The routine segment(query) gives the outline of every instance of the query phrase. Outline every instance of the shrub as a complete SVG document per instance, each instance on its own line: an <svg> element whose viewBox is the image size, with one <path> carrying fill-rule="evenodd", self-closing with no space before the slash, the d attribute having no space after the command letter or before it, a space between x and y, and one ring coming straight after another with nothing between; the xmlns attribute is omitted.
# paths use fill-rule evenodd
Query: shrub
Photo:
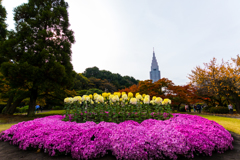
<svg viewBox="0 0 240 160"><path fill-rule="evenodd" d="M23 113L21 111L23 110L19 107L16 107L15 113Z"/></svg>
<svg viewBox="0 0 240 160"><path fill-rule="evenodd" d="M86 94L88 90L79 90L81 91L76 91L77 95L80 96L86 95Z"/></svg>
<svg viewBox="0 0 240 160"><path fill-rule="evenodd" d="M215 108L212 106L207 106L203 108L202 111L207 112L209 112L211 108Z"/></svg>
<svg viewBox="0 0 240 160"><path fill-rule="evenodd" d="M56 110L63 110L64 108L64 106L55 106L51 109Z"/></svg>
<svg viewBox="0 0 240 160"><path fill-rule="evenodd" d="M220 113L224 114L225 113L229 113L229 111L227 107L223 107L219 106L217 107L211 107L209 110L210 113Z"/></svg>
<svg viewBox="0 0 240 160"><path fill-rule="evenodd" d="M91 89L89 89L86 93L86 95L95 94L93 93L102 94L103 92L103 91L99 89L93 88Z"/></svg>
<svg viewBox="0 0 240 160"><path fill-rule="evenodd" d="M1 114L6 105L0 105L0 112Z"/></svg>
<svg viewBox="0 0 240 160"><path fill-rule="evenodd" d="M19 109L21 109L20 112L20 113L24 113L28 111L29 107L28 105L26 106L25 106L21 108Z"/></svg>
<svg viewBox="0 0 240 160"><path fill-rule="evenodd" d="M1 113L3 113L6 109L6 107L3 108Z"/></svg>
<svg viewBox="0 0 240 160"><path fill-rule="evenodd" d="M179 109L180 112L186 112L185 107L186 106L181 106Z"/></svg>

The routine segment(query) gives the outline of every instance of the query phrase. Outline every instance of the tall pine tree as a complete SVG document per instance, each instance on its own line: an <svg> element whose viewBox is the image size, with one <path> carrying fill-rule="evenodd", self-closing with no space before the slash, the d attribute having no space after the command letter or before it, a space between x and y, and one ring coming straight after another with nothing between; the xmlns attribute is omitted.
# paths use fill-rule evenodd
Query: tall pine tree
<svg viewBox="0 0 240 160"><path fill-rule="evenodd" d="M10 83L11 87L16 88L27 89L30 93L30 101L29 105L28 116L34 116L35 111L36 100L40 93L45 92L50 92L58 89L59 88L65 88L71 86L75 72L73 71L73 67L71 63L71 46L74 41L73 31L69 29L70 24L69 24L67 8L68 8L68 4L63 0L29 0L29 2L21 5L14 9L15 31L11 33L6 41L4 41L2 49L0 53L2 57L6 57L7 60L11 59L13 63L6 61L1 64L1 70L3 74Z"/></svg>

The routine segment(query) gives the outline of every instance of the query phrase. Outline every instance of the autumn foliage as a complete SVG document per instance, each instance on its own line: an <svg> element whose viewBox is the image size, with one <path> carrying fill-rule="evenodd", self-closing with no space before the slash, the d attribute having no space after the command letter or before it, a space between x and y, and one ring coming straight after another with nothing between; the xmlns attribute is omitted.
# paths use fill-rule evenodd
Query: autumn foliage
<svg viewBox="0 0 240 160"><path fill-rule="evenodd" d="M181 104L193 104L202 100L196 95L196 88L195 88L191 85L179 86L175 85L172 81L166 78L162 78L156 82L152 83L152 80L139 81L138 85L132 85L131 87L120 90L118 91L121 92L127 92L125 93L131 92L134 94L138 93L143 94L147 94L151 96L149 97L155 96L163 98L168 98L172 100L172 104L176 106L177 106L178 110Z"/></svg>
<svg viewBox="0 0 240 160"><path fill-rule="evenodd" d="M226 106L230 103L231 103L235 106L238 113L240 113L240 100L239 96L240 96L239 90L240 88L239 84L240 78L240 59L239 54L236 59L232 58L230 62L224 62L223 60L221 64L217 64L216 59L217 58L213 58L209 63L204 63L204 67L202 68L199 66L196 67L189 76L189 80L190 79L192 84L197 87L198 93L198 94L205 98L206 102L213 106L217 105L222 106Z"/></svg>

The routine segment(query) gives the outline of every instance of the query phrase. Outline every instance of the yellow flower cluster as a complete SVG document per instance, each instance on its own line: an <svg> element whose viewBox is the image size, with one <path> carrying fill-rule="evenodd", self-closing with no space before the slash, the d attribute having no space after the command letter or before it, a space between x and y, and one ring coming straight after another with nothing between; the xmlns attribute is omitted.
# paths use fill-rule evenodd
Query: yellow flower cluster
<svg viewBox="0 0 240 160"><path fill-rule="evenodd" d="M167 99L162 100L162 99L163 98L154 96L153 95L152 100L150 100L150 96L145 94L142 95L138 93L137 92L134 98L133 93L129 92L127 95L125 92L119 93L121 92L114 92L113 94L104 92L102 95L100 95L96 93L88 95L78 96L71 98L73 97L68 97L64 99L64 102L67 103L79 102L80 104L83 102L90 102L91 104L98 103L107 103L107 100L109 100L110 104L112 104L118 102L122 102L122 104L130 102L128 103L135 105L138 103L143 104L143 103L145 104L160 105L166 105L171 104L171 100Z"/></svg>

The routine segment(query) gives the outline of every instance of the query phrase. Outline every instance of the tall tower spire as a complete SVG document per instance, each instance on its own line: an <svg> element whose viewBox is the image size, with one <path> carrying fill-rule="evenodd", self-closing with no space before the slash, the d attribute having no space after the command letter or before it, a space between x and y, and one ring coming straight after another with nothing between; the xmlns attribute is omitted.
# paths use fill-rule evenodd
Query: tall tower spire
<svg viewBox="0 0 240 160"><path fill-rule="evenodd" d="M153 48L153 55L151 67L150 75L150 79L151 79L153 83L157 81L161 78L159 69L157 61L155 56L154 47Z"/></svg>

